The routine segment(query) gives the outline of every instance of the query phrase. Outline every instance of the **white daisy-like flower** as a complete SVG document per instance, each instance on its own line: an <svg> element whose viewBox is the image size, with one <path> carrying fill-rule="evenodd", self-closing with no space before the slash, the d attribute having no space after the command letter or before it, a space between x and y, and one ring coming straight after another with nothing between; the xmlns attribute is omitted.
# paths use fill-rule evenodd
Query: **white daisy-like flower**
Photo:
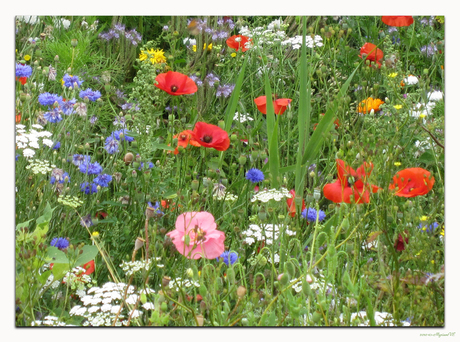
<svg viewBox="0 0 460 342"><path fill-rule="evenodd" d="M443 93L440 91L439 91L428 92L427 96L430 102L431 101L438 101L442 99L443 99Z"/></svg>
<svg viewBox="0 0 460 342"><path fill-rule="evenodd" d="M251 121L255 120L250 116L249 117L249 113L244 114L236 112L233 118L234 121L239 121L237 122L243 123L247 121Z"/></svg>
<svg viewBox="0 0 460 342"><path fill-rule="evenodd" d="M418 79L417 77L413 75L410 75L404 79L404 83L408 85L414 85L418 83Z"/></svg>
<svg viewBox="0 0 460 342"><path fill-rule="evenodd" d="M33 150L29 148L25 148L23 151L23 156L26 158L30 158L34 156L35 155L35 151L33 151Z"/></svg>

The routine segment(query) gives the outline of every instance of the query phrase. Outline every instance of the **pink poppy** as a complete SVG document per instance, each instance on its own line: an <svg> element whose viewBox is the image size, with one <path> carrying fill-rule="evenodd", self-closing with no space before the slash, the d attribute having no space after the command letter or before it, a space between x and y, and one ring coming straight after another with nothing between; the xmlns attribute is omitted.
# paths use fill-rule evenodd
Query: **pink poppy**
<svg viewBox="0 0 460 342"><path fill-rule="evenodd" d="M214 259L220 256L225 250L224 245L225 233L217 230L217 226L213 215L207 212L187 212L178 216L175 225L176 229L166 234L171 238L178 252L186 257L190 259L198 259L202 257L209 259Z"/></svg>

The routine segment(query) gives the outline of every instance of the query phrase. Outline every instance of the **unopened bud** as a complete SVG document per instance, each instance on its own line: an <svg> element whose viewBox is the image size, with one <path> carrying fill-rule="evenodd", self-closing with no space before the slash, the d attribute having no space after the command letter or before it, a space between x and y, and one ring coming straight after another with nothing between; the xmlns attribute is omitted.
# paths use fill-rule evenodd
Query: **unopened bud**
<svg viewBox="0 0 460 342"><path fill-rule="evenodd" d="M134 160L134 156L133 153L129 152L127 153L126 153L123 159L126 165L128 165Z"/></svg>
<svg viewBox="0 0 460 342"><path fill-rule="evenodd" d="M76 39L72 39L71 41L71 45L72 47L76 47L78 43L78 40Z"/></svg>
<svg viewBox="0 0 460 342"><path fill-rule="evenodd" d="M135 245L134 250L136 251L143 247L145 240L139 237L138 237L135 242Z"/></svg>
<svg viewBox="0 0 460 342"><path fill-rule="evenodd" d="M239 298L243 298L245 295L247 291L245 287L243 286L239 286L237 289L237 295Z"/></svg>
<svg viewBox="0 0 460 342"><path fill-rule="evenodd" d="M162 281L162 285L163 287L167 287L169 284L171 280L172 279L168 276L163 276Z"/></svg>

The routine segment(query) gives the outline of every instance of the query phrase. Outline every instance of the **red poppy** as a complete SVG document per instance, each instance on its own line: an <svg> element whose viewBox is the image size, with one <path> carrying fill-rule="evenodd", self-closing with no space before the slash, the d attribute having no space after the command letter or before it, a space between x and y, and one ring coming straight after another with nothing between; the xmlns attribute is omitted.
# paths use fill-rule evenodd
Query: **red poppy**
<svg viewBox="0 0 460 342"><path fill-rule="evenodd" d="M155 86L163 90L169 94L175 96L187 94L194 94L197 90L197 86L193 80L187 76L181 73L172 71L168 71L167 73L163 73L156 76L156 81Z"/></svg>
<svg viewBox="0 0 460 342"><path fill-rule="evenodd" d="M273 101L274 113L278 115L279 115L283 114L292 100L290 99L286 99L282 98L284 99L277 99ZM261 113L266 114L267 109L266 108L266 96L261 96L255 99L254 100L254 101L258 109Z"/></svg>
<svg viewBox="0 0 460 342"><path fill-rule="evenodd" d="M409 241L408 231L406 229L403 233L403 235L401 234L398 235L398 237L395 242L394 246L397 251L402 251L405 249L405 245L407 245ZM404 239L403 237L404 234Z"/></svg>
<svg viewBox="0 0 460 342"><path fill-rule="evenodd" d="M176 203L171 201L172 200L169 199L165 200L161 200L160 202L162 207L166 209L170 208L171 211L174 211L176 208ZM178 206L179 208L183 206L180 203Z"/></svg>
<svg viewBox="0 0 460 342"><path fill-rule="evenodd" d="M291 198L287 198L286 200L289 212L289 214L291 217L295 217L296 212L295 199L295 190L293 189L289 191L292 196ZM302 198L302 212L306 207L306 205L304 200Z"/></svg>
<svg viewBox="0 0 460 342"><path fill-rule="evenodd" d="M340 127L340 123L338 119L338 117L334 122L335 129L338 129ZM315 123L313 127L314 131L319 123ZM324 117L325 113L321 113L320 116L321 114L321 120Z"/></svg>
<svg viewBox="0 0 460 342"><path fill-rule="evenodd" d="M20 123L22 115L21 114L20 112L19 114L15 115L15 121L16 123Z"/></svg>
<svg viewBox="0 0 460 342"><path fill-rule="evenodd" d="M84 268L86 271L82 274L88 275L92 274L95 270L95 265L94 260L92 260L87 263L86 263L81 267Z"/></svg>
<svg viewBox="0 0 460 342"><path fill-rule="evenodd" d="M178 146L181 146L185 148L189 145L188 144L198 147L202 146L194 139L192 135L194 133L190 130L185 130L173 136L173 138L177 138L178 140ZM176 147L174 151L174 155L179 153L178 147Z"/></svg>
<svg viewBox="0 0 460 342"><path fill-rule="evenodd" d="M97 219L105 219L108 215L107 213L103 212L96 212L95 217Z"/></svg>
<svg viewBox="0 0 460 342"><path fill-rule="evenodd" d="M241 49L243 52L247 51L252 43L252 39L248 37L241 35L234 35L227 39L226 44L227 42L228 47L237 50L237 51Z"/></svg>
<svg viewBox="0 0 460 342"><path fill-rule="evenodd" d="M400 27L406 26L410 26L414 21L413 17L411 16L382 16L382 22L386 24L386 25Z"/></svg>
<svg viewBox="0 0 460 342"><path fill-rule="evenodd" d="M409 168L399 171L393 178L393 183L389 187L390 190L396 189L395 195L402 197L414 197L427 194L432 188L435 182L434 178L429 171L422 168Z"/></svg>
<svg viewBox="0 0 460 342"><path fill-rule="evenodd" d="M383 51L377 48L375 44L369 43L365 43L361 49L360 48L360 53L359 57L362 59L364 57L368 60L372 61L377 63L379 68L381 67L381 60L382 60L384 56Z"/></svg>
<svg viewBox="0 0 460 342"><path fill-rule="evenodd" d="M23 85L25 85L27 81L27 77L16 77L16 81L17 80Z"/></svg>
<svg viewBox="0 0 460 342"><path fill-rule="evenodd" d="M199 143L202 146L215 149L219 151L224 151L228 149L230 145L230 140L227 132L219 127L214 125L203 122L197 122L193 131L192 134L193 139Z"/></svg>
<svg viewBox="0 0 460 342"><path fill-rule="evenodd" d="M373 168L373 164L365 162L356 170L345 164L344 160L336 159L338 178L334 183L326 184L323 189L324 196L328 199L336 203L342 203L340 202L350 203L350 196L354 194L354 199L355 203L369 203L370 190L374 193L378 191L379 187L367 183L367 180L371 173Z"/></svg>

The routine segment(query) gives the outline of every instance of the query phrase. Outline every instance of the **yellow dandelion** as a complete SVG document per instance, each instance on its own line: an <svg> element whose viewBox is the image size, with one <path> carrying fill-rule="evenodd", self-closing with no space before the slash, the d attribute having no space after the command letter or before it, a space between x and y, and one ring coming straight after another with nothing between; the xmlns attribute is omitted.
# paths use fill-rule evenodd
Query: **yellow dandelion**
<svg viewBox="0 0 460 342"><path fill-rule="evenodd" d="M234 52L232 54L231 52L231 57L236 57L237 54Z"/></svg>
<svg viewBox="0 0 460 342"><path fill-rule="evenodd" d="M97 238L99 236L99 232L95 231L92 233L92 237Z"/></svg>
<svg viewBox="0 0 460 342"><path fill-rule="evenodd" d="M402 108L402 105L395 105L394 108L398 110Z"/></svg>
<svg viewBox="0 0 460 342"><path fill-rule="evenodd" d="M424 118L426 117L426 114L420 114L420 116L419 117L423 119Z"/></svg>
<svg viewBox="0 0 460 342"><path fill-rule="evenodd" d="M31 56L27 54L27 55L24 56L24 60L27 61L29 61L31 58Z"/></svg>
<svg viewBox="0 0 460 342"><path fill-rule="evenodd" d="M393 78L394 78L399 74L395 72L390 74L389 73L388 77Z"/></svg>
<svg viewBox="0 0 460 342"><path fill-rule="evenodd" d="M401 162L394 162L395 167L396 166L400 166L401 164Z"/></svg>
<svg viewBox="0 0 460 342"><path fill-rule="evenodd" d="M428 219L428 217L424 215L420 217L420 220L423 221L427 221Z"/></svg>

